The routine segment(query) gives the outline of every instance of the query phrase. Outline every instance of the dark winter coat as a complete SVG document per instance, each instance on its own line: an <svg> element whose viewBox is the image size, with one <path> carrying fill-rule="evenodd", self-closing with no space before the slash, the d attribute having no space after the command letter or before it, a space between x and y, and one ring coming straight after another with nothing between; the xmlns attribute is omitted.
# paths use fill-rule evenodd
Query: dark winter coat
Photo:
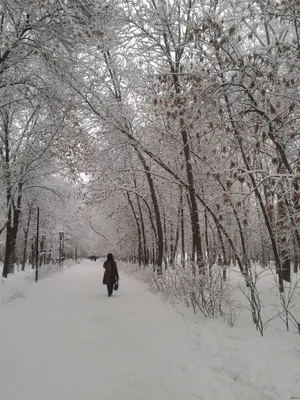
<svg viewBox="0 0 300 400"><path fill-rule="evenodd" d="M105 270L103 278L103 284L106 285L114 285L119 278L119 276L116 262L114 261L112 261L106 260L103 265L103 267Z"/></svg>

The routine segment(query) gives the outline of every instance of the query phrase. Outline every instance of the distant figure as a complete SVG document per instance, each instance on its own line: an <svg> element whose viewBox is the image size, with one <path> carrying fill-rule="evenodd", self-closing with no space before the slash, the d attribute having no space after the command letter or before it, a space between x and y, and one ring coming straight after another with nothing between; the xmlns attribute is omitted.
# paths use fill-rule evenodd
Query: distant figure
<svg viewBox="0 0 300 400"><path fill-rule="evenodd" d="M107 287L108 295L110 298L112 294L114 289L114 285L118 282L119 278L119 275L116 262L114 260L113 256L111 253L107 254L107 260L104 262L103 267L105 270L103 278L103 284L108 286Z"/></svg>

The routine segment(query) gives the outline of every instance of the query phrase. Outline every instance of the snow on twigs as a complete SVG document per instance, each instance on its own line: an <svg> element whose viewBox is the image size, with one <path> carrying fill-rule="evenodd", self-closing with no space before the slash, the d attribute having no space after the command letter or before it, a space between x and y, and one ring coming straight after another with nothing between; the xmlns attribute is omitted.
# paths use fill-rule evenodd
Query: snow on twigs
<svg viewBox="0 0 300 400"><path fill-rule="evenodd" d="M178 310L184 305L194 313L209 318L222 318L231 328L237 323L241 326L245 320L254 322L260 334L264 335L266 331L274 329L284 329L293 333L299 333L300 309L300 289L298 273L293 275L291 283L285 283L285 293L279 294L276 272L273 267L263 268L253 263L249 277L252 288L247 287L243 276L238 269L232 266L227 269L227 279L223 280L223 267L216 265L212 266L207 274L195 273L195 268L189 263L184 269L179 265L168 269L161 275L156 275L151 266L140 269L137 265L127 264L122 268L132 276L142 281L154 293L159 293ZM256 324L253 320L253 314L259 318L260 325ZM253 329L250 324L248 328ZM256 294L253 300L253 293Z"/></svg>

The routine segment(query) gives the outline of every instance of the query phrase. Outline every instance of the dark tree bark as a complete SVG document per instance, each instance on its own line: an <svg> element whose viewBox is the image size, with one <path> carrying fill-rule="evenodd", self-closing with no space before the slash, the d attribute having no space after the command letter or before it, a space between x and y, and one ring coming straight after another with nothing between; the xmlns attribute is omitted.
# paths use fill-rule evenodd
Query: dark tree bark
<svg viewBox="0 0 300 400"><path fill-rule="evenodd" d="M163 217L163 224L164 242L164 259L165 269L169 268L168 267L168 244L167 231L166 218L164 214Z"/></svg>
<svg viewBox="0 0 300 400"><path fill-rule="evenodd" d="M142 209L141 207L140 200L139 196L136 193L136 198L138 207L139 217L141 230L142 236L142 248L143 246L142 252L143 256L142 259L143 265L147 265L147 244L145 231L145 227ZM137 184L135 176L134 178L134 184L136 191L137 189Z"/></svg>
<svg viewBox="0 0 300 400"><path fill-rule="evenodd" d="M180 220L181 212L181 203L180 203L178 208L177 217L177 222L176 231L175 240L173 248L173 252L171 253L172 265L174 267L175 262L178 249L179 238L180 234L180 230L181 218Z"/></svg>
<svg viewBox="0 0 300 400"><path fill-rule="evenodd" d="M16 206L14 203L10 193L7 196L10 202L9 208L7 228L6 239L5 253L5 257L2 276L6 278L9 273L14 273L14 266L16 255L16 243L21 211L22 189L22 185L20 182L18 189L17 197L17 201Z"/></svg>
<svg viewBox="0 0 300 400"><path fill-rule="evenodd" d="M32 207L29 207L27 222L26 227L24 230L24 245L23 252L22 267L22 271L24 271L27 258L27 257L28 237L30 224L31 219Z"/></svg>
<svg viewBox="0 0 300 400"><path fill-rule="evenodd" d="M185 267L185 259L186 255L185 244L185 233L184 214L184 209L183 198L182 187L181 187L180 206L180 213L181 231L181 255L182 267Z"/></svg>
<svg viewBox="0 0 300 400"><path fill-rule="evenodd" d="M145 171L148 183L153 204L156 222L157 234L157 241L158 239L157 248L157 257L156 261L157 267L157 273L162 275L162 265L164 253L164 238L160 210L157 195L153 179L151 173L150 169L144 157L141 153L139 149L134 144L134 147L141 162Z"/></svg>
<svg viewBox="0 0 300 400"><path fill-rule="evenodd" d="M136 212L132 201L129 193L127 191L127 198L131 209L135 220L136 222L138 237L138 263L140 267L142 263L142 236L140 224L138 216Z"/></svg>

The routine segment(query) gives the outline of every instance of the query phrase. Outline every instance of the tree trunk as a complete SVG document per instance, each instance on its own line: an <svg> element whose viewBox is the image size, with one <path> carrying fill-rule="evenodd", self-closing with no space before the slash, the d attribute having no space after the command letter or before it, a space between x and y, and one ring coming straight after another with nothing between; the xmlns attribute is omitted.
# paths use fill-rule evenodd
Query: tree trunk
<svg viewBox="0 0 300 400"><path fill-rule="evenodd" d="M51 263L52 252L52 248L50 248L49 251L48 256L46 260L46 263L49 264ZM77 248L76 246L75 253L75 262L77 259Z"/></svg>
<svg viewBox="0 0 300 400"><path fill-rule="evenodd" d="M182 266L184 269L185 265L185 259L186 255L185 244L185 235L184 216L184 209L183 198L182 187L181 189L181 195L180 199L181 209L180 217L181 221L181 260Z"/></svg>
<svg viewBox="0 0 300 400"><path fill-rule="evenodd" d="M143 258L142 256L143 265L146 265L147 263L147 244L146 240L145 227L143 215L141 206L140 201L140 199L138 195L136 195L137 202L138 206L139 216L141 231L142 235L143 253L142 251ZM135 189L137 189L136 179L134 177Z"/></svg>
<svg viewBox="0 0 300 400"><path fill-rule="evenodd" d="M16 255L16 242L21 210L22 188L22 184L20 182L18 189L17 199L17 203L14 207L14 203L10 204L7 227L6 244L5 258L4 263L2 276L6 278L9 273L14 273L14 266Z"/></svg>
<svg viewBox="0 0 300 400"><path fill-rule="evenodd" d="M137 229L138 235L138 261L140 267L142 263L142 238L140 224L139 219L136 213L129 193L127 191L127 198L131 209L136 222Z"/></svg>
<svg viewBox="0 0 300 400"><path fill-rule="evenodd" d="M8 274L12 272L13 271L14 261L14 254L12 253L13 243L13 236L14 236L13 232L13 228L11 225L10 217L8 220L6 235L5 256L3 270L2 276L7 279Z"/></svg>
<svg viewBox="0 0 300 400"><path fill-rule="evenodd" d="M185 159L186 171L188 183L188 190L190 201L190 214L192 231L193 253L195 252L196 259L199 271L201 273L205 272L201 237L199 216L198 212L197 199L195 190L193 170L190 147L190 142L184 116L182 116L179 120L180 129L183 147L183 151ZM168 30L166 30L163 35L164 44L170 70L170 75L173 81L176 94L179 99L182 91L179 78L180 75L181 59L184 47L184 42L181 43L175 51L175 61L171 50L171 46L169 41L171 38L167 35ZM168 22L166 22L166 28L169 29ZM184 115L183 110L181 115Z"/></svg>
<svg viewBox="0 0 300 400"><path fill-rule="evenodd" d="M40 251L39 255L40 259L39 262L39 266L41 266L45 264L45 237L43 234L42 237L40 245Z"/></svg>
<svg viewBox="0 0 300 400"><path fill-rule="evenodd" d="M172 258L172 263L174 267L174 263L175 263L178 246L179 240L180 231L180 227L181 219L180 221L181 211L181 200L180 198L179 208L178 206L177 221L176 234L175 238L175 242L173 247Z"/></svg>
<svg viewBox="0 0 300 400"><path fill-rule="evenodd" d="M186 163L186 169L189 187L189 194L191 206L191 221L192 229L193 247L195 251L196 255L196 259L200 273L204 273L204 263L202 246L201 237L200 226L196 196L194 184L193 168L192 168L190 152L188 137L185 127L184 121L182 118L180 123L183 142L183 145Z"/></svg>
<svg viewBox="0 0 300 400"><path fill-rule="evenodd" d="M158 249L156 262L157 266L157 273L162 275L162 266L164 251L164 238L160 211L156 191L154 183L149 166L147 164L145 159L137 147L137 146L134 147L141 162L145 171L150 191L154 209L157 228Z"/></svg>
<svg viewBox="0 0 300 400"><path fill-rule="evenodd" d="M164 241L164 258L165 270L169 269L168 268L168 240L167 235L166 218L164 214L163 219L163 223Z"/></svg>
<svg viewBox="0 0 300 400"><path fill-rule="evenodd" d="M25 267L27 256L27 255L28 237L30 224L31 219L32 207L29 207L27 223L26 228L24 232L25 237L24 238L24 245L23 254L22 267L22 271L26 270L25 269Z"/></svg>
<svg viewBox="0 0 300 400"><path fill-rule="evenodd" d="M31 248L31 261L32 269L36 268L35 267L35 238L32 239Z"/></svg>

